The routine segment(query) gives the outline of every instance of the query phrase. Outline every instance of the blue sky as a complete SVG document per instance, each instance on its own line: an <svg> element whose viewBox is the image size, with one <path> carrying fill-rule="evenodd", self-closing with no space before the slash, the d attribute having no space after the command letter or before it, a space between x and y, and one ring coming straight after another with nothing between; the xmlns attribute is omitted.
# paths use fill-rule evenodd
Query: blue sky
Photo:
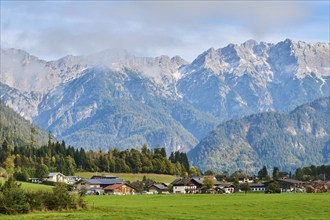
<svg viewBox="0 0 330 220"><path fill-rule="evenodd" d="M19 48L46 60L55 59L71 54L75 55L88 54L107 49L119 50L123 49L144 56L158 56L164 54L171 56L179 55L191 62L199 54L211 47L217 48L225 46L230 43L242 43L249 39L274 43L287 39L301 40L313 43L318 42L329 42L329 9L329 1L172 1L50 1L7 1L1 0L1 47Z"/></svg>

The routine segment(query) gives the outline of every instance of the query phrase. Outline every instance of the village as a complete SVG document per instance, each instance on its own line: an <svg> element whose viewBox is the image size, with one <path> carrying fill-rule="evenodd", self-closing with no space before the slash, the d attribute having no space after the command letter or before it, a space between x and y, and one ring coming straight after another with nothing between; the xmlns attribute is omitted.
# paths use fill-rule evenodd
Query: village
<svg viewBox="0 0 330 220"><path fill-rule="evenodd" d="M62 182L68 184L73 191L83 192L87 195L125 195L148 194L199 194L203 193L212 194L227 194L243 192L276 193L302 193L304 192L311 193L330 192L330 180L318 180L306 182L288 178L286 174L280 179L265 181L260 181L257 176L250 176L239 178L237 182L227 182L225 177L212 175L179 178L170 183L160 182L159 183L153 182L146 183L142 182L143 186L143 190L137 188L134 184L119 178L116 176L103 174L99 175L94 175L88 179L77 176L66 176L59 172L53 172L48 174L48 176L42 179L38 178L31 178L30 181L36 184L43 184L54 185L58 182Z"/></svg>

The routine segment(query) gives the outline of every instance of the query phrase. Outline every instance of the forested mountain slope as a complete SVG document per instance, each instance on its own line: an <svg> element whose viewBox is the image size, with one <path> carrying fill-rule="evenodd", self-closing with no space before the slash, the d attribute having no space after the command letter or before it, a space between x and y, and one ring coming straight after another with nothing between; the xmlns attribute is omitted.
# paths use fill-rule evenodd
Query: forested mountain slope
<svg viewBox="0 0 330 220"><path fill-rule="evenodd" d="M27 120L22 117L12 109L6 106L0 102L0 143L3 143L4 140L7 140L12 147L17 146L30 146L31 144L36 146L40 146L43 144L47 144L48 139L48 135L45 131L40 128L33 125Z"/></svg>
<svg viewBox="0 0 330 220"><path fill-rule="evenodd" d="M226 170L233 171L239 169L256 173L264 164L269 168L276 166L283 170L289 170L313 164L317 165L330 163L330 98L328 97L298 107L289 114L270 112L251 115L239 120L232 120L221 124L205 138L192 150L187 154L192 165L196 165L205 170L209 169L225 171Z"/></svg>

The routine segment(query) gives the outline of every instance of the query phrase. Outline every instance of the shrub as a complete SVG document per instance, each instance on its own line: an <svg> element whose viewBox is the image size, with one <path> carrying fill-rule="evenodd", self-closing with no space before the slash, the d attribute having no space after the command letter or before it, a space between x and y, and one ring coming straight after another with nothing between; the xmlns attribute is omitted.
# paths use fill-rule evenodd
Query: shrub
<svg viewBox="0 0 330 220"><path fill-rule="evenodd" d="M7 214L11 214L28 213L30 210L30 205L27 197L24 190L20 188L20 184L17 184L12 177L7 181L6 181L4 185L0 187L0 213Z"/></svg>
<svg viewBox="0 0 330 220"><path fill-rule="evenodd" d="M29 181L30 176L29 175L27 171L25 170L21 170L23 171L15 172L14 175L15 179L19 181L25 181L25 182Z"/></svg>
<svg viewBox="0 0 330 220"><path fill-rule="evenodd" d="M53 192L48 198L47 197L45 202L48 209L51 210L57 210L70 209L75 207L74 200L73 196L70 195L67 185L64 183L57 183L53 189Z"/></svg>
<svg viewBox="0 0 330 220"><path fill-rule="evenodd" d="M279 185L277 181L275 181L271 183L268 185L268 189L264 192L267 193L281 193L281 190Z"/></svg>
<svg viewBox="0 0 330 220"><path fill-rule="evenodd" d="M7 214L12 214L27 213L31 211L38 210L38 211L45 210L62 210L84 208L87 206L84 200L84 196L80 194L74 195L70 194L68 190L68 186L63 183L57 183L53 189L53 192L46 192L42 191L34 192L26 192L22 189L20 184L16 183L12 177L2 185L0 183L0 213Z"/></svg>

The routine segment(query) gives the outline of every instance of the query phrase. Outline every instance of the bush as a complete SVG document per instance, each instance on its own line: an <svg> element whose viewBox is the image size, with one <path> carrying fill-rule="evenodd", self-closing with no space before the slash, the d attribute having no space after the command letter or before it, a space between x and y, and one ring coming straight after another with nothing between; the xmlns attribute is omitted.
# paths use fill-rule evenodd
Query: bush
<svg viewBox="0 0 330 220"><path fill-rule="evenodd" d="M1 184L0 191L0 213L7 214L11 214L28 213L30 210L30 205L27 197L24 190L20 188L20 184L17 184L12 177L2 186Z"/></svg>
<svg viewBox="0 0 330 220"><path fill-rule="evenodd" d="M46 210L47 208L45 202L48 199L52 196L52 193L44 191L40 191L36 192L27 192L27 195L28 201L31 207L31 211L35 211L35 210L39 211Z"/></svg>
<svg viewBox="0 0 330 220"><path fill-rule="evenodd" d="M12 214L27 213L31 211L38 210L38 211L45 210L63 210L72 209L85 208L86 206L83 195L79 194L75 195L71 195L66 184L62 183L57 183L53 189L53 193L41 191L35 192L25 192L22 188L21 190L21 185L16 183L13 178L10 178L4 185L0 185L0 213L7 214Z"/></svg>
<svg viewBox="0 0 330 220"><path fill-rule="evenodd" d="M30 177L27 171L25 170L17 172L14 173L14 175L15 179L19 181L21 181L28 182Z"/></svg>
<svg viewBox="0 0 330 220"><path fill-rule="evenodd" d="M271 183L268 185L268 189L264 192L267 193L281 193L281 190L279 185L277 181L275 181Z"/></svg>
<svg viewBox="0 0 330 220"><path fill-rule="evenodd" d="M50 198L52 201L47 204L51 204L50 205L48 208L52 210L56 210L69 209L74 208L74 198L69 193L67 185L64 183L57 183L53 189L53 193L51 197Z"/></svg>
<svg viewBox="0 0 330 220"><path fill-rule="evenodd" d="M249 191L251 191L251 188L249 184L247 183L245 183L240 186L240 190L244 191L246 193Z"/></svg>

